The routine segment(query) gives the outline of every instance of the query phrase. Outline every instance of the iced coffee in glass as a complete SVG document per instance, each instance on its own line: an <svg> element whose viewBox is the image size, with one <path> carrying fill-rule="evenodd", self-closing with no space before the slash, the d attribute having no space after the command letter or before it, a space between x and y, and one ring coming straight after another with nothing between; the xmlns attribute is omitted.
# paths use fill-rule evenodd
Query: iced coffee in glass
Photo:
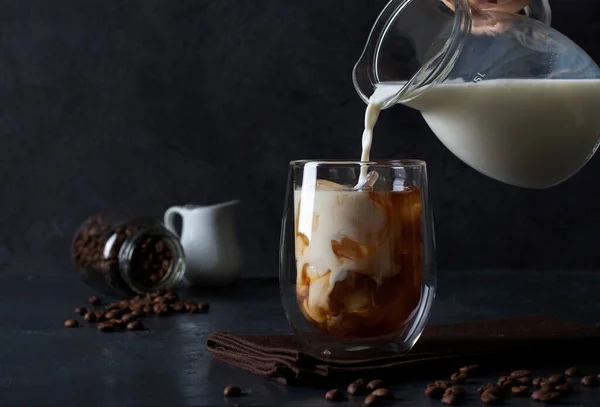
<svg viewBox="0 0 600 407"><path fill-rule="evenodd" d="M408 349L422 331L433 295L434 280L433 229L427 193L425 165L422 161L407 161L372 163L334 162L292 162L288 220L284 220L284 232L282 236L281 278L282 286L293 283L293 294L287 286L281 295L293 295L294 300L284 298L284 308L293 307L293 301L299 312L285 310L296 332L318 332L335 342L386 341L401 350Z"/></svg>

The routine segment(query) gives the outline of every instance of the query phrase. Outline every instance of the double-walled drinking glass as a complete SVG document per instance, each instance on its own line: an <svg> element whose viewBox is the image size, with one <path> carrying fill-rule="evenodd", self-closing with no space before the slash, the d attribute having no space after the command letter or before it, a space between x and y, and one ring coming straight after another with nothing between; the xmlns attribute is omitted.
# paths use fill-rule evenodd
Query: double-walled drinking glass
<svg viewBox="0 0 600 407"><path fill-rule="evenodd" d="M331 161L295 161L290 163L287 194L283 219L280 250L280 288L284 310L294 331L308 351L334 357L363 357L369 354L398 353L410 350L424 329L434 296L436 281L435 251L433 218L429 199L426 166L425 162L416 160L373 162Z"/></svg>

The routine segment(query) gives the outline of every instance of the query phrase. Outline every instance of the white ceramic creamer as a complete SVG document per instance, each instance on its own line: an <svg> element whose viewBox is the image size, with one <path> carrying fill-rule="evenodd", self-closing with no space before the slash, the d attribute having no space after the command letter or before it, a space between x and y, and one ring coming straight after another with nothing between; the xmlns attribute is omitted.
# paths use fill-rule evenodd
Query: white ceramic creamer
<svg viewBox="0 0 600 407"><path fill-rule="evenodd" d="M222 286L234 283L239 276L242 265L242 256L235 228L235 214L239 201L235 200L211 206L198 206L194 205L174 206L168 209L164 215L164 223L168 229L177 234L175 223L176 216L181 216L182 224L180 240L184 250L186 265L186 273L183 279L191 286Z"/></svg>

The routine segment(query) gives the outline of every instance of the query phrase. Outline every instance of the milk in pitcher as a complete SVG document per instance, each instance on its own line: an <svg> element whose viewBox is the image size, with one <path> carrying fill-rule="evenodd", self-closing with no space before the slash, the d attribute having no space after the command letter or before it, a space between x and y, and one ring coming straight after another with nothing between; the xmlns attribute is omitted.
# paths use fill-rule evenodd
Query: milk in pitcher
<svg viewBox="0 0 600 407"><path fill-rule="evenodd" d="M438 84L415 98L402 104L420 110L427 123L443 144L460 159L478 171L496 180L513 185L528 188L547 188L562 182L577 172L597 150L600 133L600 115L596 111L600 101L600 80L516 79L500 79L477 82L454 82ZM366 113L361 161L369 161L373 129L382 106L404 87L402 83L380 83L370 98Z"/></svg>

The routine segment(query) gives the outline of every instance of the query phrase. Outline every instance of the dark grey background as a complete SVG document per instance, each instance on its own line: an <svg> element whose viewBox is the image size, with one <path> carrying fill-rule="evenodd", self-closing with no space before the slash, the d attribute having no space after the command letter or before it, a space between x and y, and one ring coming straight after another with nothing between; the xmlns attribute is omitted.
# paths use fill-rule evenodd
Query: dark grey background
<svg viewBox="0 0 600 407"><path fill-rule="evenodd" d="M1 0L0 5L0 251L0 273L71 273L68 244L78 224L93 212L144 213L160 217L169 205L186 203L208 204L241 197L239 231L246 259L246 274L275 275L287 161L300 158L359 158L364 107L351 84L351 70L362 49L370 28L386 0L319 0L297 1L265 0ZM530 191L499 184L466 167L437 141L417 112L398 107L383 113L377 128L373 157L420 158L428 161L436 221L440 268L545 268L590 269L599 267L600 213L600 159L596 158L566 184L545 191ZM600 3L587 0L553 0L555 26L600 60Z"/></svg>

